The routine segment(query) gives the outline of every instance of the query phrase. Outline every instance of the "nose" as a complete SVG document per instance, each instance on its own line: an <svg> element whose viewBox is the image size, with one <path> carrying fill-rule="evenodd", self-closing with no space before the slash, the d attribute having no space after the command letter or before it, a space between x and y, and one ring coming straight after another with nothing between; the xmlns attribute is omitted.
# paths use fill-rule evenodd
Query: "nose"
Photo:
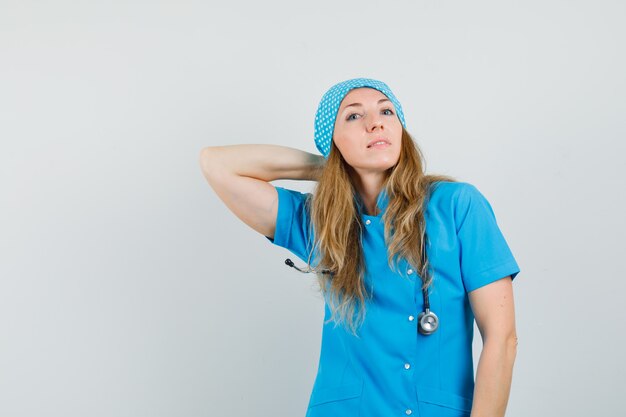
<svg viewBox="0 0 626 417"><path fill-rule="evenodd" d="M373 116L372 119L369 124L369 130L372 131L376 128L381 129L383 126L382 119L378 116Z"/></svg>

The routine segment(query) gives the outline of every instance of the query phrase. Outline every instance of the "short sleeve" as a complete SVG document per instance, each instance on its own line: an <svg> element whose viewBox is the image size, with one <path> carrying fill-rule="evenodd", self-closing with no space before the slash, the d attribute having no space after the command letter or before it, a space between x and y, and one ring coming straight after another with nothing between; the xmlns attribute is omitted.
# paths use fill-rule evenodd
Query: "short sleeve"
<svg viewBox="0 0 626 417"><path fill-rule="evenodd" d="M312 246L312 229L310 219L310 214L307 200L312 197L310 193L302 193L298 191L275 186L278 194L278 208L275 231L273 239L265 236L271 243L287 249L306 263Z"/></svg>
<svg viewBox="0 0 626 417"><path fill-rule="evenodd" d="M455 218L460 254L460 263L463 282L467 292L474 290L492 282L510 275L513 280L520 271L519 267L497 223L494 212L490 204L483 194L473 184L463 183L463 187L459 193L455 213Z"/></svg>

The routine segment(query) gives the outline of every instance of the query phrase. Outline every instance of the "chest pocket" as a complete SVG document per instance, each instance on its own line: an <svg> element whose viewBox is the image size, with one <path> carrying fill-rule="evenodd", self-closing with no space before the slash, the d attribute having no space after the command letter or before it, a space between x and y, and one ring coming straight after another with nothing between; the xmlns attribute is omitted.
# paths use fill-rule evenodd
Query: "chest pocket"
<svg viewBox="0 0 626 417"><path fill-rule="evenodd" d="M420 386L416 388L417 391L418 405L420 413L420 417L469 417L472 405L472 399L467 398L450 392L424 386Z"/></svg>
<svg viewBox="0 0 626 417"><path fill-rule="evenodd" d="M363 380L356 382L351 382L348 384L335 387L321 388L317 388L312 392L306 417L323 417L334 416L357 417L360 409L363 386Z"/></svg>

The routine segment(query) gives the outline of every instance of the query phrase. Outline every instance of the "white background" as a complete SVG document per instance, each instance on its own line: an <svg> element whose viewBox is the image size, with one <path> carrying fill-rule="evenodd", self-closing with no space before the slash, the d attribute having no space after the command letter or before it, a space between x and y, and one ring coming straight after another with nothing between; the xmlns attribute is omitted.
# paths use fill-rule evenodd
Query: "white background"
<svg viewBox="0 0 626 417"><path fill-rule="evenodd" d="M624 201L626 114L624 2L617 1L314 1L115 1L101 2L0 0L0 415L9 417L74 416L304 416L317 367L324 309L312 274L303 275L283 264L292 253L275 246L234 216L208 186L198 166L199 151L205 146L250 143L284 144L317 154L312 137L314 114L323 93L334 83L358 76L386 81L403 106L408 129L425 153L428 173L444 173L475 185L489 200L521 270L514 284L519 344L507 416L617 416L623 412L622 396L626 388L624 275ZM274 184L309 192L312 182L278 181ZM475 360L481 351L477 332Z"/></svg>

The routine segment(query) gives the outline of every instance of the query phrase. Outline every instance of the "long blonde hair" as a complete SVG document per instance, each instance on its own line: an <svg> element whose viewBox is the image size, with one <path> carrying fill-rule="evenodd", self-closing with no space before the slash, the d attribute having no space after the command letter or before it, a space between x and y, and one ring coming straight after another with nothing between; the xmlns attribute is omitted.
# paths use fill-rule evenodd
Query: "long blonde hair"
<svg viewBox="0 0 626 417"><path fill-rule="evenodd" d="M365 303L372 295L364 286L365 266L361 243L362 223L355 199L356 191L348 172L349 166L332 142L330 153L316 185L312 198L306 200L309 207L315 239L308 261L310 270L316 271L321 292L328 298L328 304L332 314L328 321L334 320L336 324L343 323L354 335L365 319ZM390 270L398 272L400 258L406 259L422 278L422 288L428 288L432 281L428 260L425 254L426 232L424 213L432 185L439 181L458 182L448 175L425 175L424 170L424 159L421 150L408 132L403 127L400 156L396 165L388 169L381 192L386 191L389 200L387 208L382 218L384 223L384 234ZM317 248L319 257L317 265L312 266L310 260ZM324 268L331 273L320 273Z"/></svg>

